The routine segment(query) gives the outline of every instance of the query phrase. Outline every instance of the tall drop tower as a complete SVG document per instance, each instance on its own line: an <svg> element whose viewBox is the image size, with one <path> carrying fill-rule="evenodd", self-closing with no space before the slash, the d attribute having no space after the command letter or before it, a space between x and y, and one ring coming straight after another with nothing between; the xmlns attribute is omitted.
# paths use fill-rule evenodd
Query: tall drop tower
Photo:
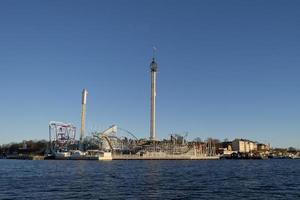
<svg viewBox="0 0 300 200"><path fill-rule="evenodd" d="M82 94L82 102L81 117L81 124L80 139L80 148L82 148L83 139L85 130L85 123L86 107L87 95L88 93L86 89L83 89Z"/></svg>
<svg viewBox="0 0 300 200"><path fill-rule="evenodd" d="M156 101L156 82L157 68L157 64L155 60L155 56L154 55L152 61L150 65L151 75L151 102L150 119L150 140L156 141L154 140L158 139L156 137L156 124L155 119Z"/></svg>

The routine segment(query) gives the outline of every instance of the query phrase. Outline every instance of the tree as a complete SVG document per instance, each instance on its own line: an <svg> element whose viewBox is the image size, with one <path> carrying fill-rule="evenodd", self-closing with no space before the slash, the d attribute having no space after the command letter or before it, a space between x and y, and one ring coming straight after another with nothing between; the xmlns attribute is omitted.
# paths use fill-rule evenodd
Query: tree
<svg viewBox="0 0 300 200"><path fill-rule="evenodd" d="M289 147L287 151L290 153L296 153L297 152L296 148L292 147Z"/></svg>

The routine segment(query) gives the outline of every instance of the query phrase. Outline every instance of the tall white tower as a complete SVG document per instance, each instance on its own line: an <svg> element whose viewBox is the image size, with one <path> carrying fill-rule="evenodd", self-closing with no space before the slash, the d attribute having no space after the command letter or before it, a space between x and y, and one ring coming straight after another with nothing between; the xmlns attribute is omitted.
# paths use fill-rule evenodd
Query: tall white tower
<svg viewBox="0 0 300 200"><path fill-rule="evenodd" d="M88 93L86 89L83 89L82 94L82 102L81 117L81 123L80 138L80 144L82 148L83 139L85 130L85 123L86 107L87 95Z"/></svg>
<svg viewBox="0 0 300 200"><path fill-rule="evenodd" d="M156 124L155 120L156 100L155 102L156 94L156 82L157 66L157 62L156 64L155 59L153 56L153 59L150 65L151 75L151 101L150 118L150 140L156 140Z"/></svg>

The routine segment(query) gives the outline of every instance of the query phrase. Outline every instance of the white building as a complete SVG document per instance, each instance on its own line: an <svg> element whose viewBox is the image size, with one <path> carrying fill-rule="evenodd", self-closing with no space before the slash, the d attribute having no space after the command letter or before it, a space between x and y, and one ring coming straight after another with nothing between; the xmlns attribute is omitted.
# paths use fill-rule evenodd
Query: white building
<svg viewBox="0 0 300 200"><path fill-rule="evenodd" d="M233 151L237 151L241 153L249 153L255 151L257 151L257 143L255 142L249 141L251 140L240 139L236 139L232 141L232 149Z"/></svg>

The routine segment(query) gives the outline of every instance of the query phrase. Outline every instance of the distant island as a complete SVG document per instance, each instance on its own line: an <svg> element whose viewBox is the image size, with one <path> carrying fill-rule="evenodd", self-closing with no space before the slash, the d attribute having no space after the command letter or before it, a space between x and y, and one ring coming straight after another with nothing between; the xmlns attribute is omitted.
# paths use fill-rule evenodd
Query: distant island
<svg viewBox="0 0 300 200"><path fill-rule="evenodd" d="M197 151L201 151L200 153L204 155L217 155L221 158L232 159L256 159L279 158L300 158L300 150L293 147L285 148L272 148L269 144L265 144L245 139L237 139L230 141L227 140L223 141L216 139L209 138L205 140L198 138L187 142L183 136L174 134L176 135L171 135L171 138L156 142L157 148L162 152L161 146L170 145L170 144L174 145L172 150L168 149L169 151L173 151L173 153L177 153L186 147L196 147ZM52 145L48 140L25 140L18 143L1 144L0 149L0 158L33 159L37 157L42 160L50 151L50 146L55 144L53 140ZM105 151L109 151L110 147L103 143L99 146L93 137L85 137L82 147L82 151L87 151L101 148ZM141 139L138 141L133 141L132 139L124 138L124 142L136 143L143 141L145 147L149 148L152 145L145 139ZM79 141L75 141L75 144L68 144L68 151L77 150ZM135 149L126 149L128 150L121 153L123 154L134 154L141 153ZM120 149L112 149L113 153L118 154L120 153Z"/></svg>

